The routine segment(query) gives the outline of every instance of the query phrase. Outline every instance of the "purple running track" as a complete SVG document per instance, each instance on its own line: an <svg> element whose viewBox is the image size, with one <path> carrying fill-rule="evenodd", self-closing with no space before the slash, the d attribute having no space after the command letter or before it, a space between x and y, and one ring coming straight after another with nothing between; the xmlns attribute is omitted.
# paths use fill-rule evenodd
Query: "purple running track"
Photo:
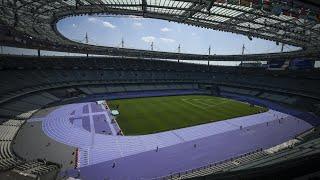
<svg viewBox="0 0 320 180"><path fill-rule="evenodd" d="M299 126L297 121L288 119L281 122L281 124L277 121L270 122L268 126L265 124L260 124L251 126L242 130L239 129L183 143L159 149L159 151L154 150L101 163L80 168L81 179L102 179L106 178L113 179L149 179L155 177L164 176L175 172L179 172L203 166L213 162L217 162L231 158L252 151L262 148L265 149L281 143L293 138L298 134L307 129L310 128L310 125L301 123ZM116 165L115 168L112 168L114 161ZM196 149L194 146L196 143Z"/></svg>

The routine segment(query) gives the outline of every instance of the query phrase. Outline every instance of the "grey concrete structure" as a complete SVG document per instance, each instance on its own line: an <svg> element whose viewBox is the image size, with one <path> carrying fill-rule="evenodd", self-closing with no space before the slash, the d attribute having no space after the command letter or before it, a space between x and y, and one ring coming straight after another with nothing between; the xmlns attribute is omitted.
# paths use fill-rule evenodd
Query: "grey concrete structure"
<svg viewBox="0 0 320 180"><path fill-rule="evenodd" d="M42 159L62 165L62 169L73 169L75 166L75 162L76 148L62 144L50 138L44 134L41 127L42 123L41 121L37 122L28 122L24 124L18 133L14 141L13 149L16 154L24 159L28 161L38 159Z"/></svg>

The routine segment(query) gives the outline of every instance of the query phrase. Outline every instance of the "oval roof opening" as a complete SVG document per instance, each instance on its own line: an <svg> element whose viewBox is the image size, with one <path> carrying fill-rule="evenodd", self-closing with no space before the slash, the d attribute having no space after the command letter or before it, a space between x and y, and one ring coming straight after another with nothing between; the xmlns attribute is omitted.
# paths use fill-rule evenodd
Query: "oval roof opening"
<svg viewBox="0 0 320 180"><path fill-rule="evenodd" d="M94 45L124 48L149 50L171 52L176 52L196 54L213 54L222 55L251 54L285 52L299 50L300 48L275 42L237 34L219 31L181 24L164 20L137 17L132 16L95 15L97 16L78 16L68 17L59 21L57 25L59 32L67 38L77 42L90 44Z"/></svg>

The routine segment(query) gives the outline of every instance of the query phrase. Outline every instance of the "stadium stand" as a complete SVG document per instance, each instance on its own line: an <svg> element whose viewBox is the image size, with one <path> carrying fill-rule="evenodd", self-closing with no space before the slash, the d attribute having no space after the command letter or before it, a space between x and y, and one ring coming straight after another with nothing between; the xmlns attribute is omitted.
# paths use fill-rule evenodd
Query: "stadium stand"
<svg viewBox="0 0 320 180"><path fill-rule="evenodd" d="M22 127L25 122L24 120L18 120L10 119L0 124L0 170L1 172L5 171L7 178L16 178L20 179L27 176L32 179L45 179L49 177L51 178L55 176L60 169L59 165L49 162L42 160L26 161L22 158L17 156L13 151L12 144L15 143L14 140L15 137L20 128ZM10 174L11 171L14 175Z"/></svg>
<svg viewBox="0 0 320 180"><path fill-rule="evenodd" d="M44 179L47 174L57 173L57 171L59 168L59 166L55 164L48 162L38 160L36 161L30 161L23 164L18 165L11 170L13 172L20 174L24 176L30 177L34 179Z"/></svg>
<svg viewBox="0 0 320 180"><path fill-rule="evenodd" d="M0 62L2 82L8 85L0 87L0 115L4 117L24 118L28 118L33 112L42 107L69 98L108 93L138 91L199 89L199 84L212 84L220 86L221 91L261 97L282 102L288 104L302 104L302 101L310 99L317 100L311 104L316 104L319 100L319 83L316 83L318 79L318 70L303 71L298 73L296 70L289 70L278 72L269 72L262 69L249 68L241 69L234 67L218 67L194 64L172 62L168 61L134 60L127 61L125 58L103 58L93 57L86 61L86 59L81 57L75 58L44 57L40 58L27 57L24 59L14 56L2 56L3 60ZM22 114L26 112L31 112L27 114ZM10 77L16 77L11 80Z"/></svg>
<svg viewBox="0 0 320 180"><path fill-rule="evenodd" d="M260 91L250 90L237 88L222 86L220 86L220 90L222 91L234 93L243 94L247 95L256 96L259 92Z"/></svg>
<svg viewBox="0 0 320 180"><path fill-rule="evenodd" d="M288 104L294 104L297 100L293 97L289 97L284 95L276 94L264 93L262 94L258 97L268 99L274 101L280 102Z"/></svg>
<svg viewBox="0 0 320 180"><path fill-rule="evenodd" d="M25 122L23 121L11 119L7 121L0 125L0 170L6 170L19 164L24 162L14 155L11 145L16 134L19 129L19 127Z"/></svg>

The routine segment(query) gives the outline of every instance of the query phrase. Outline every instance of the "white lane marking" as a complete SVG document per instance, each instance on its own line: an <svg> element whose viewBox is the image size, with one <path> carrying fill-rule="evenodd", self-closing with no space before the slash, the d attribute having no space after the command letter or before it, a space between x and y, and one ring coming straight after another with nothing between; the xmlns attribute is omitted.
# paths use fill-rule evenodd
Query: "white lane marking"
<svg viewBox="0 0 320 180"><path fill-rule="evenodd" d="M91 146L93 149L94 143L95 131L93 118L92 115L91 103L88 103L89 114L90 122L91 136Z"/></svg>

